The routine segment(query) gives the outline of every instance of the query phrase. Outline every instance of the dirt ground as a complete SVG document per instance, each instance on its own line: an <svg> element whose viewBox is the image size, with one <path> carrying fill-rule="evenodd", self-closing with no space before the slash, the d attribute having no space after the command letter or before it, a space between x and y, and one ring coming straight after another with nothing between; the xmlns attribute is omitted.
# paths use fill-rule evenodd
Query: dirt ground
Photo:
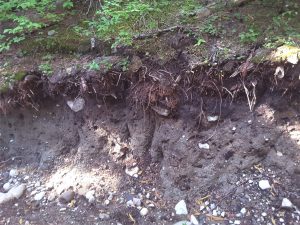
<svg viewBox="0 0 300 225"><path fill-rule="evenodd" d="M291 98L267 91L261 98L254 111L250 112L245 101L223 102L220 109L220 98L204 98L204 105L194 104L185 104L180 106L176 114L167 118L159 116L152 111L143 111L132 105L116 101L111 101L101 104L93 99L87 99L83 110L76 113L71 110L63 99L59 101L45 100L39 111L17 108L7 115L0 117L0 155L3 160L0 165L1 173L0 181L1 187L7 182L26 184L26 190L22 197L1 205L0 212L1 224L122 224L174 224L179 221L183 224L189 224L190 214L195 215L200 224L299 224L299 210L281 208L282 198L289 198L296 207L300 208L300 105L297 96ZM63 204L59 199L62 192L73 189L76 197L68 204ZM185 200L189 215L176 215L174 207L181 200ZM268 180L272 187L267 190L260 190L258 183L262 180ZM95 201L90 204L84 195L91 190L95 190ZM133 198L141 199L141 206L129 207L126 203ZM139 167L138 176L130 176L124 171ZM34 196L41 191L45 194L41 200L34 200ZM16 177L10 178L9 172L15 168L19 173ZM147 215L141 216L139 212L142 206L148 209ZM207 121L208 116L219 116L217 121L211 122ZM199 116L202 111L203 117L199 124ZM204 146L200 144L208 144L209 148Z"/></svg>

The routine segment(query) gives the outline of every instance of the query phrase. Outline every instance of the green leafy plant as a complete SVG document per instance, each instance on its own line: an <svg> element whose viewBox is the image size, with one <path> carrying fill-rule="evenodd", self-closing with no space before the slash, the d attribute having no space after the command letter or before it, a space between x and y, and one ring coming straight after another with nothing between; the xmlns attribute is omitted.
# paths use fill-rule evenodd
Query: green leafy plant
<svg viewBox="0 0 300 225"><path fill-rule="evenodd" d="M47 22L59 21L63 17L57 13L53 13L56 7L57 7L56 0L0 0L0 23L6 24L4 28L0 33L0 52L2 52L9 49L11 45L19 43L25 39L28 34L32 32L40 29L46 26ZM65 9L69 9L73 7L73 2L70 0L63 0L63 6Z"/></svg>
<svg viewBox="0 0 300 225"><path fill-rule="evenodd" d="M39 69L43 74L48 76L52 74L53 72L52 65L51 67L50 63L46 62L47 63L43 63L39 65Z"/></svg>
<svg viewBox="0 0 300 225"><path fill-rule="evenodd" d="M65 9L69 9L73 8L74 5L72 1L70 0L65 0L63 3L63 8Z"/></svg>
<svg viewBox="0 0 300 225"><path fill-rule="evenodd" d="M88 64L88 69L92 71L99 71L100 69L100 67L98 63L94 61L92 61L92 62Z"/></svg>
<svg viewBox="0 0 300 225"><path fill-rule="evenodd" d="M260 33L253 28L251 28L246 32L244 32L240 33L239 38L240 36L240 41L243 43L251 43L255 42L260 34Z"/></svg>
<svg viewBox="0 0 300 225"><path fill-rule="evenodd" d="M215 22L218 18L218 17L214 15L215 16L210 16L201 27L200 30L201 32L206 33L212 36L217 36L219 32L217 27L215 23Z"/></svg>
<svg viewBox="0 0 300 225"><path fill-rule="evenodd" d="M196 46L200 46L206 43L206 41L202 38L198 38L197 41L198 42L194 45Z"/></svg>

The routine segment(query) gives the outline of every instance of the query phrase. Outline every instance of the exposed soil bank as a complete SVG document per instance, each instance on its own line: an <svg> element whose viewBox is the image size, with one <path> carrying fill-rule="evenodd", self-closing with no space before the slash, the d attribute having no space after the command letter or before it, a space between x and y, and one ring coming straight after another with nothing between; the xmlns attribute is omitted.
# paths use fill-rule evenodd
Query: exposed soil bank
<svg viewBox="0 0 300 225"><path fill-rule="evenodd" d="M28 109L16 108L5 116L1 116L0 125L0 136L1 161L10 160L1 164L1 187L7 179L7 168L18 168L22 174L28 174L33 183L38 180L50 186L47 196L54 195L54 200L64 190L71 188L76 191L76 208L67 208L67 213L60 212L55 200L38 202L32 201L29 190L16 207L13 202L8 203L1 208L2 220L3 224L17 224L19 219L28 220L32 224L115 224L119 222L123 224L133 224L132 218L139 224L170 224L186 217L172 216L174 206L181 198L186 200L190 213L199 214L199 198L210 195L209 199L225 211L228 215L218 223L227 224L231 221L243 206L250 210L250 215L242 219L245 224L262 224L261 220L253 219L253 214L269 211L269 217L265 218L265 223L279 219L278 213L282 211L280 205L283 197L289 197L299 208L300 177L299 173L300 151L300 112L299 97L295 91L289 92L293 95L284 95L279 91L266 90L262 91L254 110L250 112L245 98L235 98L233 103L228 96L203 96L190 103L178 104L173 114L167 117L160 116L152 110L142 109L136 105L117 100L100 101L93 98L85 97L86 103L82 111L75 113L68 107L65 100L55 101L48 99L41 101L38 111ZM153 202L155 206L146 217L141 217L137 209L126 207L126 195L151 192L151 198L143 203L146 207ZM269 179L274 188L271 195L257 188L257 182L264 178ZM90 188L97 192L97 202L89 206L83 196ZM138 178L128 176L124 171L137 165L141 171ZM289 211L283 216L287 224L296 224L298 220ZM110 220L97 222L99 213L103 211L110 213ZM103 203L110 191L115 192L115 198L108 206ZM245 194L254 197L255 201L244 201ZM207 116L218 116L218 120L210 123ZM201 147L199 143L209 145L209 149ZM247 180L254 180L254 186L249 185ZM123 197L125 202L119 202Z"/></svg>

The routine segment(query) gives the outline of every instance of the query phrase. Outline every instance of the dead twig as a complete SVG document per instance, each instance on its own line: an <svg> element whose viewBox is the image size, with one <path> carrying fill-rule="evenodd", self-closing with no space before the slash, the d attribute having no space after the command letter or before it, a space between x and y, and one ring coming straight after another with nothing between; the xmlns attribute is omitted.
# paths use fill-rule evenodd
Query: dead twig
<svg viewBox="0 0 300 225"><path fill-rule="evenodd" d="M154 36L158 36L171 31L175 31L180 29L184 29L183 28L182 26L171 26L173 27L169 27L164 29L157 30L157 31L145 34L142 34L134 36L134 39L137 40L141 40L154 37Z"/></svg>

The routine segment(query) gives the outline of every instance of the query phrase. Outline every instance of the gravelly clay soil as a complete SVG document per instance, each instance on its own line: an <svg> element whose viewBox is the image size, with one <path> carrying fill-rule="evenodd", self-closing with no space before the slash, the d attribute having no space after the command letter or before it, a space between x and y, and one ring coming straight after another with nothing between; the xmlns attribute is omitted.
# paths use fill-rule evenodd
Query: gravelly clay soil
<svg viewBox="0 0 300 225"><path fill-rule="evenodd" d="M299 101L296 97L292 99L266 92L252 113L244 102L237 102L230 104L224 101L220 109L219 99L204 99L204 106L189 104L182 105L176 114L169 118L164 118L147 111L140 111L135 107L116 102L104 104L100 104L91 99L86 99L86 105L82 111L74 113L63 100L58 102L46 101L39 111L16 109L8 115L0 117L0 186L3 193L3 185L8 182L11 184L26 183L26 191L20 198L0 205L0 224L54 224L124 224L185 224L190 224L190 216L194 215L200 224L299 224L300 192L300 109ZM176 215L174 207L180 200L185 200L189 215ZM76 194L68 203L61 201L61 194L68 191ZM281 208L283 198L287 198L295 205L290 208ZM268 180L270 188L263 190L258 186L261 180ZM85 194L92 190L95 199L88 202ZM207 116L218 116L218 120L214 122L207 121ZM13 176L8 173L16 168L18 175ZM140 214L141 208L147 208L146 216ZM41 193L42 199L36 196Z"/></svg>

